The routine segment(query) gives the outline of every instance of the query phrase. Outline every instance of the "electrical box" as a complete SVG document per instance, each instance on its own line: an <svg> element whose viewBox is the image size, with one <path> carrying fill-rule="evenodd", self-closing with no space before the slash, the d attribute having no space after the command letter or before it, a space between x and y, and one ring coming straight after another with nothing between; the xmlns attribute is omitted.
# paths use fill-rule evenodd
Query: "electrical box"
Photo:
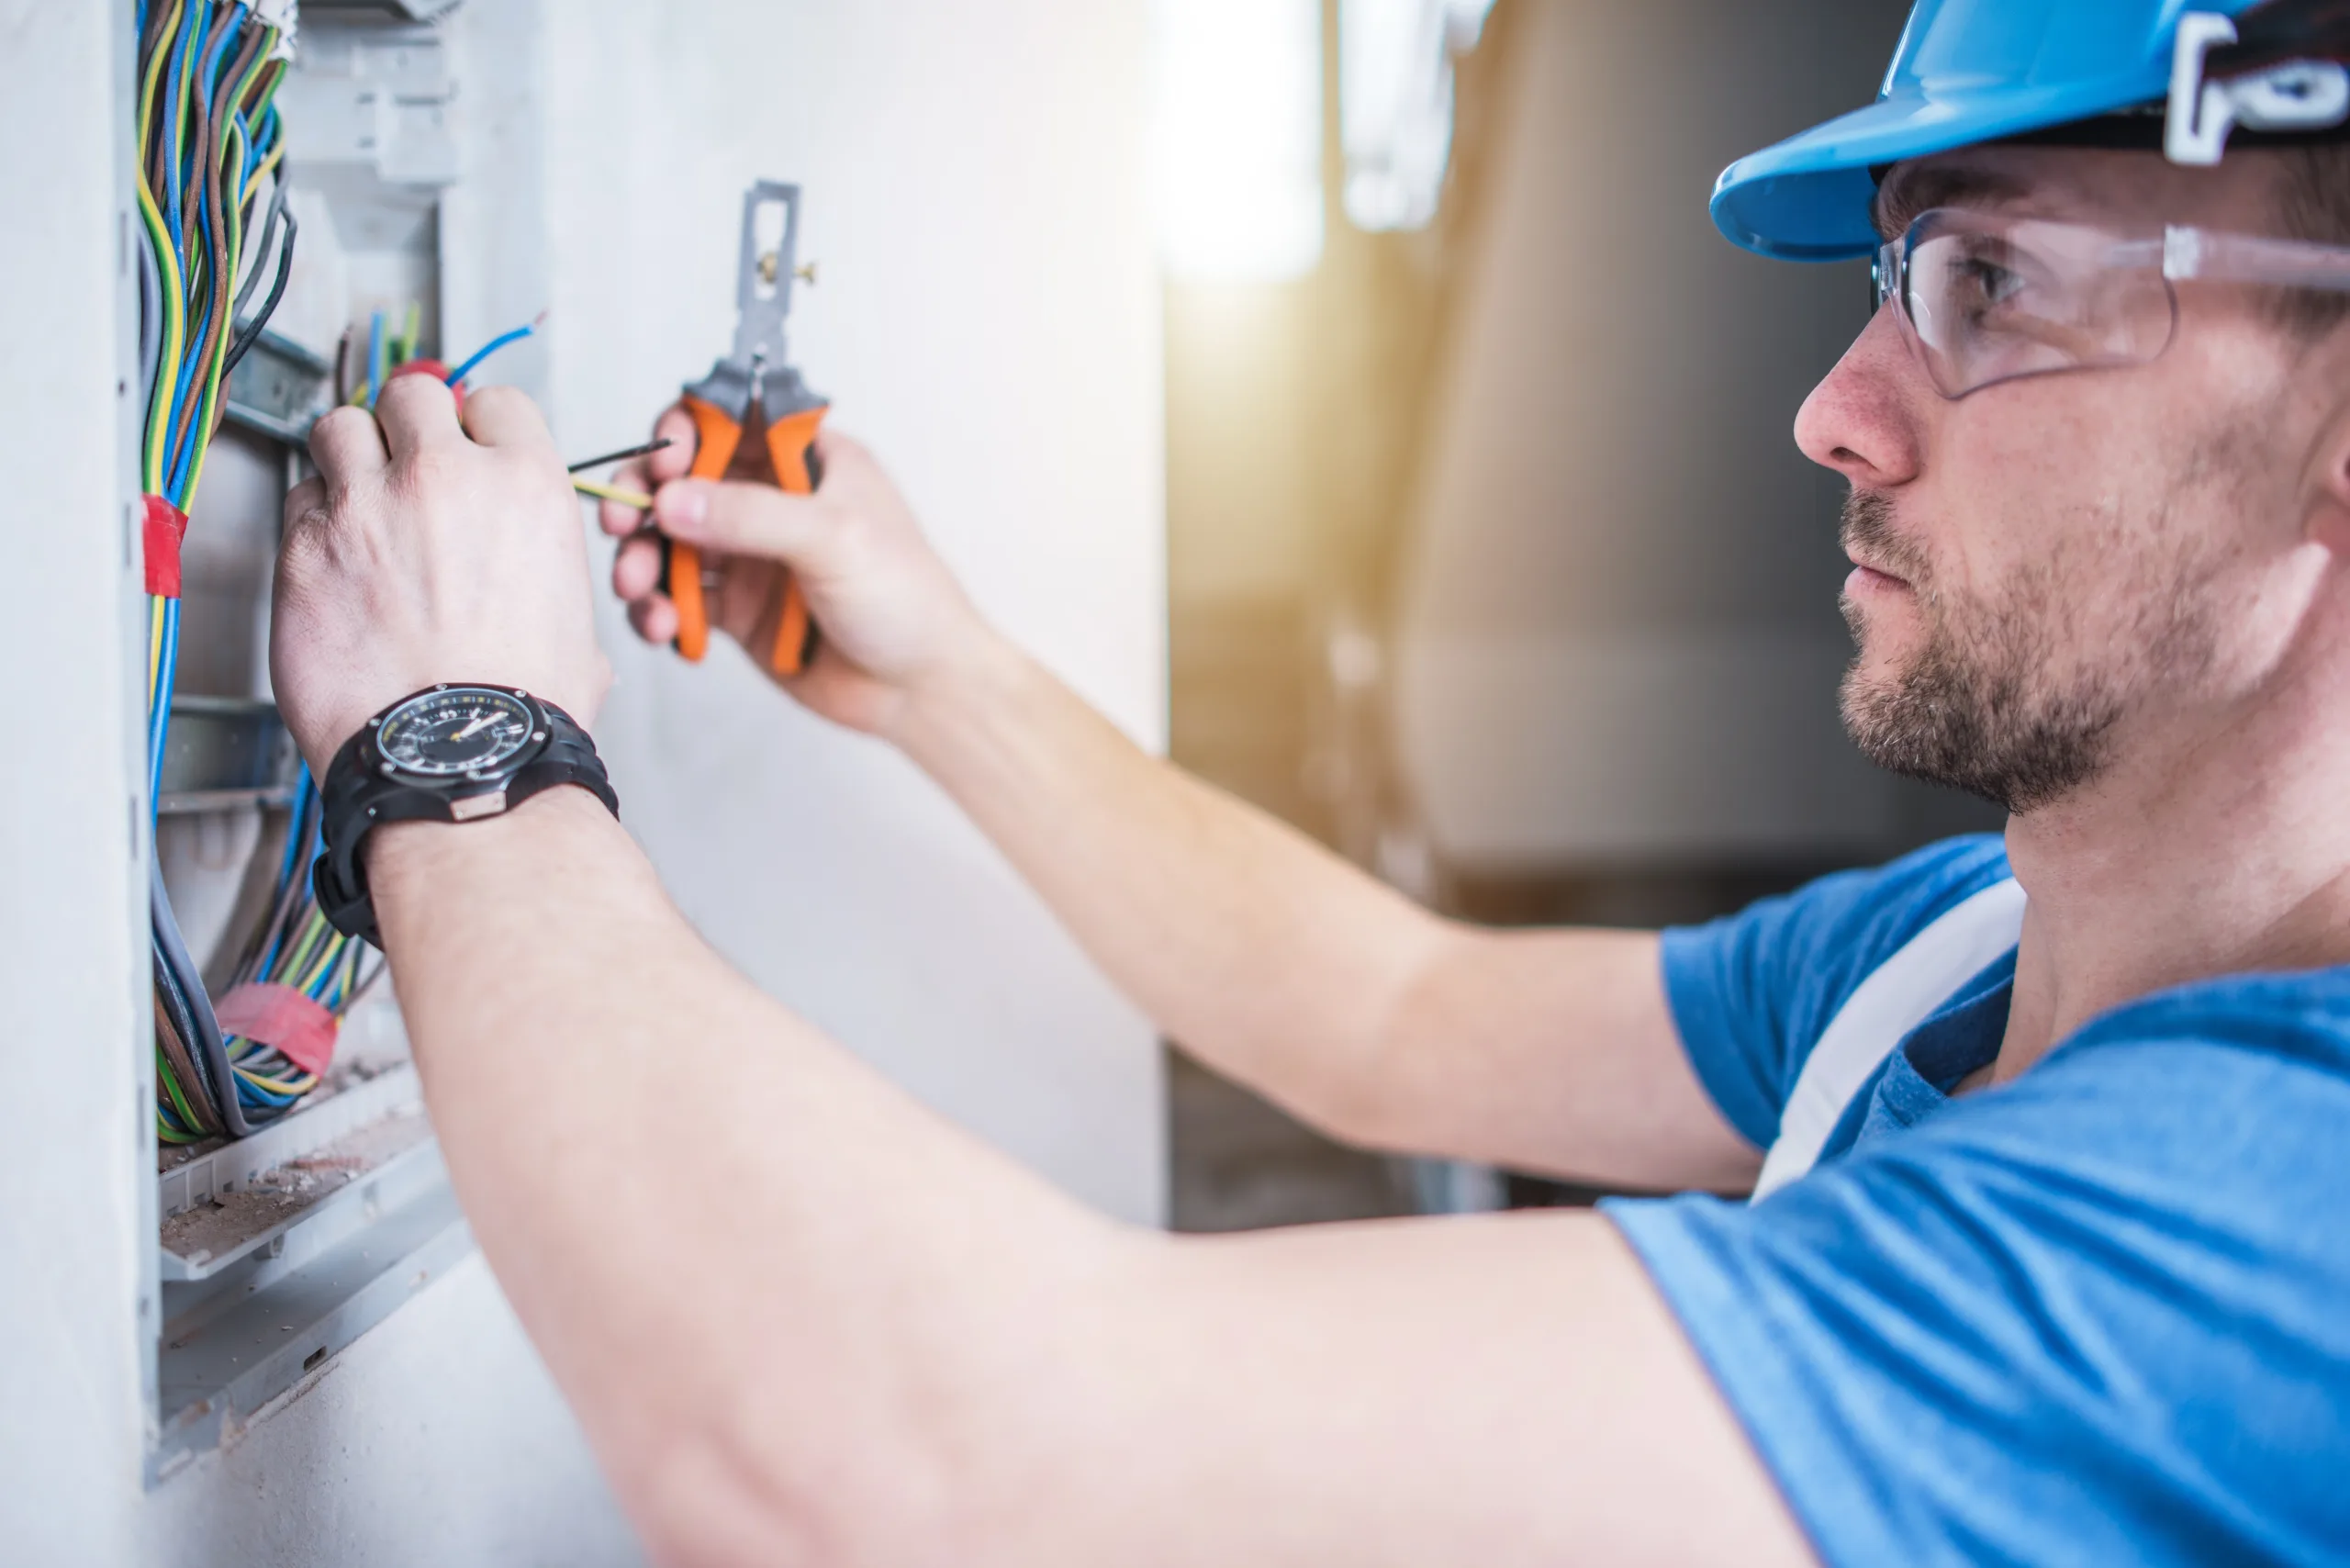
<svg viewBox="0 0 2350 1568"><path fill-rule="evenodd" d="M528 28L487 29L468 56L448 3L259 5L119 0L138 102L122 112L144 131L134 205L140 261L141 380L150 389L138 438L150 610L137 653L149 679L157 999L153 1038L132 1042L156 1087L151 1260L142 1320L156 1325L150 1481L167 1476L298 1383L471 1249L430 1127L381 955L335 937L308 899L318 797L271 700L267 645L274 567L287 491L306 476L308 427L339 402L363 401L396 372L446 375L461 355L540 311L544 284L525 215L537 211L531 163L490 155L496 130L462 111L459 88L470 71L508 84L528 81ZM541 362L525 347L490 367L499 379L530 382ZM472 222L456 196L484 169L475 208L498 217ZM187 499L173 573L170 500Z"/></svg>

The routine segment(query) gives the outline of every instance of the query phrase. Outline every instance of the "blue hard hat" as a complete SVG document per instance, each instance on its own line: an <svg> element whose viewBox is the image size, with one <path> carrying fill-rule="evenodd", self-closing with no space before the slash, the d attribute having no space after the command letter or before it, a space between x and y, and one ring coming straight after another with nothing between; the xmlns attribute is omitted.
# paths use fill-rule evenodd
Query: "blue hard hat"
<svg viewBox="0 0 2350 1568"><path fill-rule="evenodd" d="M1739 161L1721 174L1710 207L1717 225L1732 242L1766 256L1827 262L1865 256L1879 243L1870 220L1874 167L2151 105L2160 106L2170 87L2173 47L2181 16L2191 10L2236 17L2260 0L1918 0L1876 102Z"/></svg>

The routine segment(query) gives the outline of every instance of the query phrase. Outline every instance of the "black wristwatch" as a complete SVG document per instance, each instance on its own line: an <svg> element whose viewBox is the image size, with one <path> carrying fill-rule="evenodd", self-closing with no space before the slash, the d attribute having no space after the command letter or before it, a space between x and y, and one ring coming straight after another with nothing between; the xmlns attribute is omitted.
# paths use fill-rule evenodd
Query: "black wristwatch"
<svg viewBox="0 0 2350 1568"><path fill-rule="evenodd" d="M502 813L539 792L567 783L586 787L618 816L617 798L589 736L561 709L518 689L445 683L417 692L374 716L335 754L320 789L323 804L322 851L312 867L312 885L321 913L339 932L382 946L360 848L368 832L379 823L408 821L471 822Z"/></svg>

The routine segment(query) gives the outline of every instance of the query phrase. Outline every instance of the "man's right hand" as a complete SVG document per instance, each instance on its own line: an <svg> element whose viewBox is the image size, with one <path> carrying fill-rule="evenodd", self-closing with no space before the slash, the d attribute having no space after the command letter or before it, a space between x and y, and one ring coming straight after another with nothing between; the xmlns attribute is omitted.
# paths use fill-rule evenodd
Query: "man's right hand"
<svg viewBox="0 0 2350 1568"><path fill-rule="evenodd" d="M660 532L701 550L707 569L717 573L712 623L748 647L772 629L783 566L794 573L822 635L821 652L807 671L780 684L811 710L852 728L888 737L915 696L986 652L994 636L930 545L896 487L863 446L831 431L821 432L816 446L824 479L815 496L793 496L766 482L688 479L697 441L693 422L674 408L661 418L655 432L673 443L620 470L615 485L652 492ZM641 511L609 500L599 510L604 531L623 540L612 577L637 633L650 642L667 643L677 632L677 609L658 587L662 553Z"/></svg>

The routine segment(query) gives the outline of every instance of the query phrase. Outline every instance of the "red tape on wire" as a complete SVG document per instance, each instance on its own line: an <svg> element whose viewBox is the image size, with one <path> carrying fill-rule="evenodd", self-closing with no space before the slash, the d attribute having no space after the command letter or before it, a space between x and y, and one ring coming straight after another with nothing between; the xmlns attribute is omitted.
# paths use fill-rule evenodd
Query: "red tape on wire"
<svg viewBox="0 0 2350 1568"><path fill-rule="evenodd" d="M187 515L161 497L148 494L144 498L143 551L146 591L152 596L175 599L182 595L181 547L188 524Z"/></svg>
<svg viewBox="0 0 2350 1568"><path fill-rule="evenodd" d="M326 1007L296 989L278 983L250 983L236 987L220 999L215 1010L222 1034L241 1036L275 1048L307 1074L323 1075L334 1056L338 1022Z"/></svg>
<svg viewBox="0 0 2350 1568"><path fill-rule="evenodd" d="M415 359L408 362L389 372L386 383L405 375L424 375L445 383L450 367L436 359ZM465 393L462 384L448 385L458 408L462 413Z"/></svg>

